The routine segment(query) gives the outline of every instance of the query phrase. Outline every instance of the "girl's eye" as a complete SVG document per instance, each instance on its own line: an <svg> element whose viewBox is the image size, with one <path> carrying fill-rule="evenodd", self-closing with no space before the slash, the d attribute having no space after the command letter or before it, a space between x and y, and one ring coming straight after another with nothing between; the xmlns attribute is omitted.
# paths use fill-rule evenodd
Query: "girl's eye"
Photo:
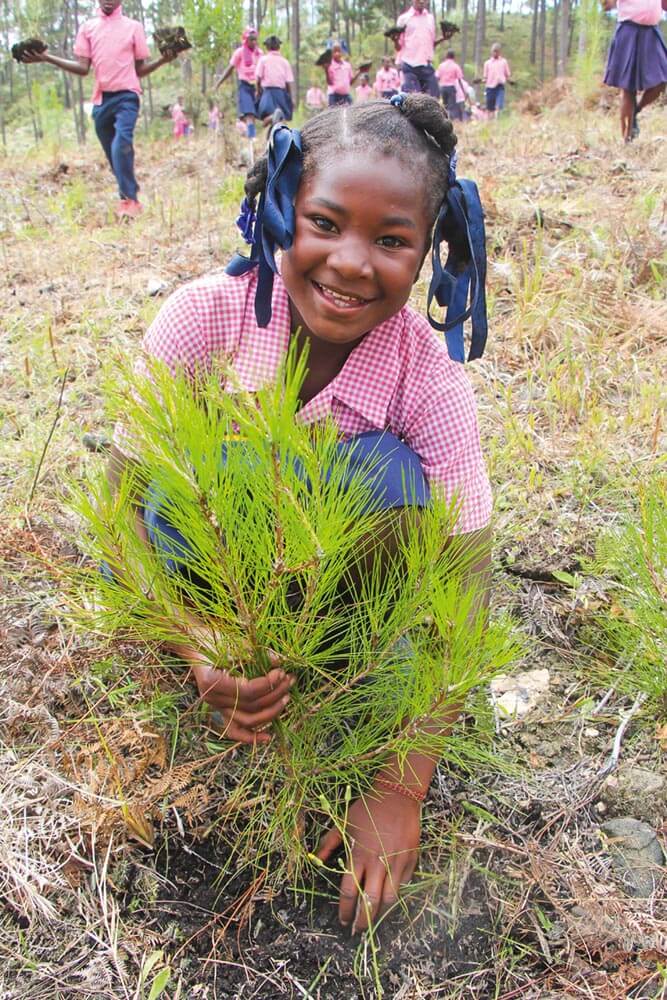
<svg viewBox="0 0 667 1000"><path fill-rule="evenodd" d="M382 246L389 249L405 246L405 241L396 236L385 236L380 238L377 242Z"/></svg>
<svg viewBox="0 0 667 1000"><path fill-rule="evenodd" d="M324 217L318 216L313 216L311 219L315 226L323 231L328 232L334 232L336 228L333 222L328 219Z"/></svg>

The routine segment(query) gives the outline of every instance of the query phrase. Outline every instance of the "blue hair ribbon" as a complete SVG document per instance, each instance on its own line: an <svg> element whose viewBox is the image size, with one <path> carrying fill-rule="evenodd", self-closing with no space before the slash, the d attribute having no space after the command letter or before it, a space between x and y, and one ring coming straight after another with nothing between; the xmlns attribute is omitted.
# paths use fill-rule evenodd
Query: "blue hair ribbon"
<svg viewBox="0 0 667 1000"><path fill-rule="evenodd" d="M482 357L487 339L488 329L485 288L487 263L484 214L476 184L470 180L456 179L457 153L453 152L449 162L448 190L440 209L434 228L432 250L432 278L429 286L427 302L427 317L432 327L444 333L450 359L461 362L465 361L464 323L470 318L472 330L468 361ZM434 298L441 307L446 308L445 323L440 323L430 312ZM402 112L407 95L401 92L390 99L391 104ZM441 247L443 240L450 247L444 269L441 260Z"/></svg>
<svg viewBox="0 0 667 1000"><path fill-rule="evenodd" d="M274 126L271 132L267 149L267 182L258 202L253 226L252 221L252 209L246 198L242 206L238 224L246 239L251 235L252 247L250 258L236 253L225 270L234 277L247 273L251 268L258 267L258 278L255 299L255 315L259 327L264 328L269 325L272 313L271 305L274 276L278 271L275 255L278 249L288 250L292 245L295 231L295 214L294 205L302 170L302 157L301 136L299 132L291 129L282 122Z"/></svg>
<svg viewBox="0 0 667 1000"><path fill-rule="evenodd" d="M462 363L465 359L464 322L471 319L471 338L468 360L480 358L484 351L488 330L485 287L487 266L484 215L476 183L469 180L455 179L449 188L437 218L433 236L432 257L432 275L427 298L427 317L432 327L444 333L450 358ZM432 316L431 309L433 299L446 310L445 322L441 323ZM444 269L441 260L441 245L443 241L449 245L449 251Z"/></svg>

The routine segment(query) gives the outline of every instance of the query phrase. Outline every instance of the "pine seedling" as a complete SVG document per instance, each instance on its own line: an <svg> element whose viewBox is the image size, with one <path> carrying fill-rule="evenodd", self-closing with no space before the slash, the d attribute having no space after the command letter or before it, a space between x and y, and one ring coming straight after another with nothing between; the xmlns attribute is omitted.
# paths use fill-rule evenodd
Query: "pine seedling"
<svg viewBox="0 0 667 1000"><path fill-rule="evenodd" d="M217 369L193 382L157 367L116 400L133 453L140 457L113 497L101 476L77 492L75 506L85 522L92 565L86 576L85 622L97 632L150 642L189 643L214 665L251 678L269 671L269 653L297 677L289 705L276 724L272 743L251 751L220 818L238 866L270 871L275 885L286 877L303 880L321 829L333 822L342 823L350 798L368 789L379 766L391 751L404 761L411 750L442 758L452 743L460 760L461 742L436 733L425 722L443 706L463 703L468 692L514 660L518 649L507 621L487 621L475 589L465 582L466 570L478 554L463 546L446 545L456 521L456 507L435 499L427 508L378 513L371 510L369 479L382 461L372 457L351 474L349 452L340 451L339 431L331 420L308 427L298 420L299 392L307 359L291 352L277 381L253 394L243 391L229 369ZM187 549L173 549L168 559L138 537L135 527L135 498L148 496L187 541ZM396 537L394 557L370 558L391 531ZM114 568L113 578L98 574L101 561Z"/></svg>
<svg viewBox="0 0 667 1000"><path fill-rule="evenodd" d="M614 659L613 681L618 688L630 694L644 693L663 718L667 717L667 477L657 473L653 478L639 486L636 514L625 516L615 530L605 533L598 542L595 562L591 569L609 579L611 604L596 616L596 631L591 640Z"/></svg>

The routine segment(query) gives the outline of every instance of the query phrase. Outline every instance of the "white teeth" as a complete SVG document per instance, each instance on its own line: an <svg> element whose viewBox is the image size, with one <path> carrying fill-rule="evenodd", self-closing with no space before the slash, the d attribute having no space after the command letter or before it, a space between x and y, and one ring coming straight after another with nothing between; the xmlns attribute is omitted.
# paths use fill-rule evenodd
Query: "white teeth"
<svg viewBox="0 0 667 1000"><path fill-rule="evenodd" d="M358 297L344 295L335 291L327 286L319 284L319 287L333 300L336 305L345 305L350 303L355 304L362 304L365 300Z"/></svg>

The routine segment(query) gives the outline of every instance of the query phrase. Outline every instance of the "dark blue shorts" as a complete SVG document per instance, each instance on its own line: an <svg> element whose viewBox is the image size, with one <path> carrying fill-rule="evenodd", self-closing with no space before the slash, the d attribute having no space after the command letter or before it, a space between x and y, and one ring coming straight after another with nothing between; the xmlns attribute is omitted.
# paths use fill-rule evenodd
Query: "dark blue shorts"
<svg viewBox="0 0 667 1000"><path fill-rule="evenodd" d="M285 120L291 120L293 113L292 102L289 93L286 89L275 87L263 88L258 104L258 117L265 118L272 115L275 110L279 108L283 113Z"/></svg>
<svg viewBox="0 0 667 1000"><path fill-rule="evenodd" d="M238 80L237 103L237 109L239 118L249 115L257 116L256 97L256 91L254 86L246 81Z"/></svg>
<svg viewBox="0 0 667 1000"><path fill-rule="evenodd" d="M505 88L504 84L499 84L494 87L486 87L486 110L490 112L499 111L503 109L504 103Z"/></svg>
<svg viewBox="0 0 667 1000"><path fill-rule="evenodd" d="M389 510L409 506L424 507L430 502L430 491L418 457L410 448L389 432L366 432L338 445L339 453L349 454L348 481L360 469L371 467L368 482L371 488L368 509L372 511ZM150 488L144 506L144 519L150 541L161 555L165 557L167 568L171 571L179 571L193 579L187 568L187 560L190 549L187 538L170 523L161 510L160 499ZM240 441L235 447L244 447Z"/></svg>

